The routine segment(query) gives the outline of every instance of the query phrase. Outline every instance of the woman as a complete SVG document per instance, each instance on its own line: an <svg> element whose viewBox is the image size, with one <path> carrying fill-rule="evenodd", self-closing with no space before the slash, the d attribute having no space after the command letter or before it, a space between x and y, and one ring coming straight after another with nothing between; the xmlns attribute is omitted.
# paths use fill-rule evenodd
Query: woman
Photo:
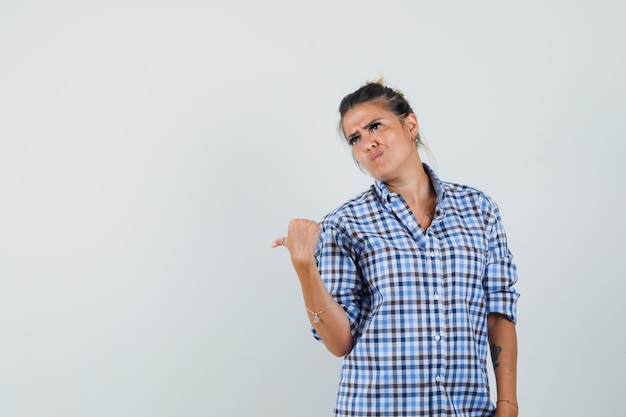
<svg viewBox="0 0 626 417"><path fill-rule="evenodd" d="M376 181L369 189L331 212L319 223L303 219L290 220L287 236L275 240L271 246L286 246L299 279L314 334L333 354L344 357L335 416L431 416L496 417L517 416L516 379L517 344L515 327L517 292L513 287L517 278L497 205L487 196L474 188L442 181L428 165L422 163L418 151L420 141L417 117L401 92L374 81L345 96L340 105L340 127L356 161ZM498 399L495 405L490 400L486 355L490 349L495 373Z"/></svg>

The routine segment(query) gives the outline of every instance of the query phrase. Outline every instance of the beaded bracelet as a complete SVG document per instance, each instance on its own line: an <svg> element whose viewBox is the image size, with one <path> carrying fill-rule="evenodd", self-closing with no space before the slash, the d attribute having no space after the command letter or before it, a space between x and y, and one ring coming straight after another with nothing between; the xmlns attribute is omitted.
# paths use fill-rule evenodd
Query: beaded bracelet
<svg viewBox="0 0 626 417"><path fill-rule="evenodd" d="M313 314L314 317L313 320L314 323L318 323L320 321L319 316L321 314L328 310L328 309L332 303L333 299L331 298L330 302L328 304L325 308L318 312L315 312L311 310L307 307L305 305L305 307L309 313Z"/></svg>
<svg viewBox="0 0 626 417"><path fill-rule="evenodd" d="M505 402L510 404L514 406L519 409L519 406L515 403L512 402L508 400L505 400L501 399L503 400L498 400L497 399L496 404L499 402Z"/></svg>

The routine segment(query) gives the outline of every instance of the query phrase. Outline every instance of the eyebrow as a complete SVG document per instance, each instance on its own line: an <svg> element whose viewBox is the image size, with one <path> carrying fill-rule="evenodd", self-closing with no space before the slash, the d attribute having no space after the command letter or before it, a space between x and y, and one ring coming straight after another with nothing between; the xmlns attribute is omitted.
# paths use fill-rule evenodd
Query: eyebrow
<svg viewBox="0 0 626 417"><path fill-rule="evenodd" d="M368 130L375 124L379 122L383 118L378 118L371 121L362 127L363 130ZM349 140L359 135L357 131L355 131L346 138Z"/></svg>

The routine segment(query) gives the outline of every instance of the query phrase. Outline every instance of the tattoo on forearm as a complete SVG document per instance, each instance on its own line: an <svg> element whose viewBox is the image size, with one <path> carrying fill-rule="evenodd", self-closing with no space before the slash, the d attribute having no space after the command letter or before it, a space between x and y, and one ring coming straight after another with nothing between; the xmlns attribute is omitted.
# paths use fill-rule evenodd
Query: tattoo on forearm
<svg viewBox="0 0 626 417"><path fill-rule="evenodd" d="M499 365L499 356L502 350L502 347L497 345L494 343L490 344L490 348L492 360L494 371Z"/></svg>

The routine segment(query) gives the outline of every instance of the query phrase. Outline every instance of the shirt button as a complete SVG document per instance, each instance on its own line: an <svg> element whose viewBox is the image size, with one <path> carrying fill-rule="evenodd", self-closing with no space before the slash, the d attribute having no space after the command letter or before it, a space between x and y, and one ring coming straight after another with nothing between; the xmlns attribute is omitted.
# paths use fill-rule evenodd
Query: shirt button
<svg viewBox="0 0 626 417"><path fill-rule="evenodd" d="M441 336L439 335L437 335L434 337L435 341L439 341L441 338Z"/></svg>
<svg viewBox="0 0 626 417"><path fill-rule="evenodd" d="M441 377L440 376L436 376L435 379L435 380L438 384L441 380Z"/></svg>
<svg viewBox="0 0 626 417"><path fill-rule="evenodd" d="M433 298L436 302L437 301L439 300L439 296L438 294L434 294Z"/></svg>
<svg viewBox="0 0 626 417"><path fill-rule="evenodd" d="M416 225L415 223L411 221L411 222L408 223L408 226L411 227L415 227Z"/></svg>
<svg viewBox="0 0 626 417"><path fill-rule="evenodd" d="M434 258L435 256L436 255L434 250L431 250L430 254L431 258Z"/></svg>

